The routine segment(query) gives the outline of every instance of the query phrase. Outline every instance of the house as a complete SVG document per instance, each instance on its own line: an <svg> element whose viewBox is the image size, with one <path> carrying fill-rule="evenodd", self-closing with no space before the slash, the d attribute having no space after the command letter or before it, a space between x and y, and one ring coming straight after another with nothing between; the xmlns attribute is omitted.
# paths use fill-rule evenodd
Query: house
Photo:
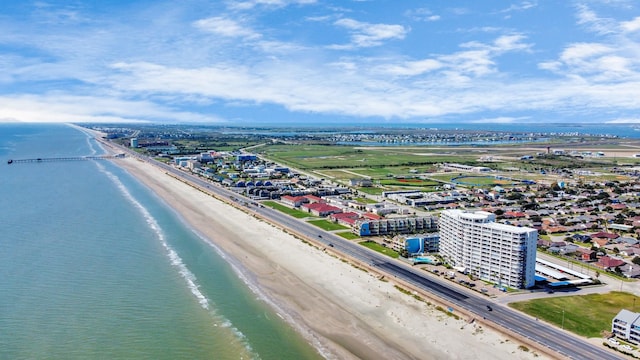
<svg viewBox="0 0 640 360"><path fill-rule="evenodd" d="M596 264L598 266L604 269L605 270L609 270L613 271L616 268L625 264L623 260L610 257L610 256L605 255L600 258Z"/></svg>
<svg viewBox="0 0 640 360"><path fill-rule="evenodd" d="M362 215L363 218L370 220L378 220L382 219L382 217L376 214L371 213L367 212Z"/></svg>
<svg viewBox="0 0 640 360"><path fill-rule="evenodd" d="M584 242L590 242L591 240L591 236L582 234L575 234L571 236L575 241Z"/></svg>
<svg viewBox="0 0 640 360"><path fill-rule="evenodd" d="M517 211L508 211L504 213L502 217L506 219L523 218L527 215L523 212Z"/></svg>
<svg viewBox="0 0 640 360"><path fill-rule="evenodd" d="M596 238L592 240L593 246L597 247L595 248L600 248L604 247L610 243L609 239L605 238Z"/></svg>
<svg viewBox="0 0 640 360"><path fill-rule="evenodd" d="M305 195L304 198L307 199L307 202L312 203L324 203L325 201L321 198L317 196L313 195Z"/></svg>
<svg viewBox="0 0 640 360"><path fill-rule="evenodd" d="M299 207L303 204L309 202L309 199L303 196L296 196L284 195L286 196L282 196L280 200L285 204L292 207Z"/></svg>
<svg viewBox="0 0 640 360"><path fill-rule="evenodd" d="M537 242L537 246L540 247L550 247L551 243L551 241L549 240L538 239Z"/></svg>
<svg viewBox="0 0 640 360"><path fill-rule="evenodd" d="M605 232L597 232L599 233L592 234L591 237L592 241L594 239L604 239L613 240L618 238L619 236L618 234Z"/></svg>
<svg viewBox="0 0 640 360"><path fill-rule="evenodd" d="M637 239L629 237L621 237L617 239L616 238L616 243L621 244L627 245L628 246L632 246L638 244L639 242Z"/></svg>
<svg viewBox="0 0 640 360"><path fill-rule="evenodd" d="M632 256L639 256L640 254L640 248L633 247L629 247L620 251L620 255L631 257Z"/></svg>
<svg viewBox="0 0 640 360"><path fill-rule="evenodd" d="M321 217L327 216L333 214L343 212L340 208L322 203L309 203L301 205L301 209L305 210L317 216L323 216Z"/></svg>
<svg viewBox="0 0 640 360"><path fill-rule="evenodd" d="M590 249L587 249L581 247L577 249L577 251L580 255L580 259L583 261L587 261L587 262L596 260L596 252Z"/></svg>
<svg viewBox="0 0 640 360"><path fill-rule="evenodd" d="M624 265L619 267L620 270L625 277L630 278L636 278L640 277L640 265L632 264L626 264Z"/></svg>
<svg viewBox="0 0 640 360"><path fill-rule="evenodd" d="M543 227L547 233L563 233L569 231L569 230L566 226L558 225L556 226L549 226L545 228L543 225Z"/></svg>
<svg viewBox="0 0 640 360"><path fill-rule="evenodd" d="M619 211L623 210L627 208L627 205L622 203L618 203L616 204L612 204L610 205L613 210Z"/></svg>
<svg viewBox="0 0 640 360"><path fill-rule="evenodd" d="M349 226L353 226L358 218L360 218L360 214L353 212L343 212L339 213L335 213L330 215L329 217L331 220L343 225Z"/></svg>
<svg viewBox="0 0 640 360"><path fill-rule="evenodd" d="M559 248L561 254L571 254L577 252L579 246L572 244L568 244Z"/></svg>

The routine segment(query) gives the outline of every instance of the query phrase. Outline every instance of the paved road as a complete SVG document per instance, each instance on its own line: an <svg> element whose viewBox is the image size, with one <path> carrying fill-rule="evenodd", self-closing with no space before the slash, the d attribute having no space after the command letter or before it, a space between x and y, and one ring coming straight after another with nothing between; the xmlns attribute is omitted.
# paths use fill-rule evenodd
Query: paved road
<svg viewBox="0 0 640 360"><path fill-rule="evenodd" d="M576 359L620 359L617 355L588 343L583 339L545 323L534 320L527 316L503 306L491 302L481 295L459 289L446 281L392 259L335 235L326 232L312 225L270 208L264 207L225 188L211 183L191 174L186 173L171 166L148 159L143 159L160 167L176 177L189 181L202 188L207 189L216 195L229 201L235 201L267 219L304 236L311 238L335 250L376 268L390 277L395 277L433 294L441 298L455 307L459 307L546 347L566 357ZM486 306L491 306L491 312Z"/></svg>

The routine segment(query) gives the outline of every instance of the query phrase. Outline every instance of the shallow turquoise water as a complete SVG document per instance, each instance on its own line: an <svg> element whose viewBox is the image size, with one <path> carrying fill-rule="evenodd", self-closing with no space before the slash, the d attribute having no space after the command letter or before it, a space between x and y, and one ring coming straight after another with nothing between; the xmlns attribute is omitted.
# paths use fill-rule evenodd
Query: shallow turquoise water
<svg viewBox="0 0 640 360"><path fill-rule="evenodd" d="M316 351L249 289L216 250L184 225L174 213L151 192L109 161L60 162L6 165L8 159L93 155L103 153L97 143L82 132L63 125L0 124L0 213L3 227L0 241L0 359L311 359L320 358Z"/></svg>

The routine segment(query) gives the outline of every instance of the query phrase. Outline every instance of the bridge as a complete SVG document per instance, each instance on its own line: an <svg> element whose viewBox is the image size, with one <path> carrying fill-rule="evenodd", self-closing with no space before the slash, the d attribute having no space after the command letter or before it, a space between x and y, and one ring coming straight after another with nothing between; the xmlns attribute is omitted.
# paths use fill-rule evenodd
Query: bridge
<svg viewBox="0 0 640 360"><path fill-rule="evenodd" d="M72 161L95 160L102 160L124 158L125 156L124 152L120 154L112 155L89 156L73 157L62 157L42 158L20 159L9 159L6 164L33 163L51 162Z"/></svg>

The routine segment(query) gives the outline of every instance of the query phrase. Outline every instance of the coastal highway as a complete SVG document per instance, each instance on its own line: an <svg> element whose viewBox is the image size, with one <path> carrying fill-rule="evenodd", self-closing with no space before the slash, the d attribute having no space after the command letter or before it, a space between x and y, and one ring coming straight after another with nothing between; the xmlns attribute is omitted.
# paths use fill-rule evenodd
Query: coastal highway
<svg viewBox="0 0 640 360"><path fill-rule="evenodd" d="M432 294L438 297L453 308L463 309L512 332L550 349L565 357L575 359L621 359L616 354L593 345L579 337L500 305L494 303L482 295L460 288L448 281L413 268L408 265L322 230L312 225L271 208L265 207L230 190L165 164L135 154L136 157L160 167L175 177L191 183L214 194L218 197L248 208L260 216L300 235L313 239L318 243L323 244L338 253L342 253L374 268L390 277L394 277ZM491 306L491 312L486 306Z"/></svg>

